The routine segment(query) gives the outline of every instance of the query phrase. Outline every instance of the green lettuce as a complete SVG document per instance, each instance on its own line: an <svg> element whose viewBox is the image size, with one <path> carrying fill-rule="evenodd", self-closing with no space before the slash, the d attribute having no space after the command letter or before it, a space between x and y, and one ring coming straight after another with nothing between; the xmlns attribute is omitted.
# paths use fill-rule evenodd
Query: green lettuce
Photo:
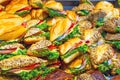
<svg viewBox="0 0 120 80"><path fill-rule="evenodd" d="M0 46L3 46L8 44L12 44L20 42L20 40L12 40L10 41L2 41L0 44Z"/></svg>
<svg viewBox="0 0 120 80"><path fill-rule="evenodd" d="M43 22L35 26L38 28L42 30L48 29L49 26L47 25L46 21L43 21Z"/></svg>
<svg viewBox="0 0 120 80"><path fill-rule="evenodd" d="M106 61L98 65L98 70L102 72L103 73L107 72L107 71L112 69L113 67L113 65L112 64L108 64L108 61Z"/></svg>
<svg viewBox="0 0 120 80"><path fill-rule="evenodd" d="M119 68L115 70L116 74L120 74L120 68Z"/></svg>
<svg viewBox="0 0 120 80"><path fill-rule="evenodd" d="M79 52L86 53L88 50L88 46L86 44L82 46L80 46L72 50L67 52L66 54L62 56L63 60L65 58L67 58L73 54L77 52Z"/></svg>
<svg viewBox="0 0 120 80"><path fill-rule="evenodd" d="M78 37L80 37L79 25L78 24L76 25L75 26L71 32L69 33L71 34L69 34L63 38L60 38L64 36L64 35L61 36L56 39L53 43L53 44L58 45L62 44L63 43L71 38Z"/></svg>
<svg viewBox="0 0 120 80"><path fill-rule="evenodd" d="M35 5L41 7L39 8L43 8L44 5L41 3L34 3Z"/></svg>
<svg viewBox="0 0 120 80"><path fill-rule="evenodd" d="M41 66L37 68L35 68L35 69L28 72L24 71L23 71L20 73L17 74L23 79L21 80L31 80L33 78L38 77L36 76L40 75L42 80L43 79L47 76L45 75L47 75L56 69L52 67L46 67L46 65L45 64L41 64Z"/></svg>
<svg viewBox="0 0 120 80"><path fill-rule="evenodd" d="M50 17L66 17L65 14L60 14L59 11L49 8L47 8L48 12Z"/></svg>
<svg viewBox="0 0 120 80"><path fill-rule="evenodd" d="M118 0L118 4L120 7L120 0Z"/></svg>
<svg viewBox="0 0 120 80"><path fill-rule="evenodd" d="M42 57L46 57L50 60L57 59L59 58L59 52L56 50L43 49L40 51L33 50L32 53L39 55Z"/></svg>
<svg viewBox="0 0 120 80"><path fill-rule="evenodd" d="M99 18L96 22L96 26L99 27L104 25L104 18Z"/></svg>
<svg viewBox="0 0 120 80"><path fill-rule="evenodd" d="M30 10L25 10L23 11L14 13L17 15L22 16L23 16L30 13Z"/></svg>
<svg viewBox="0 0 120 80"><path fill-rule="evenodd" d="M24 49L23 50L19 48L14 52L9 54L0 54L0 60L3 60L14 56L21 55L26 55L27 51L28 50Z"/></svg>
<svg viewBox="0 0 120 80"><path fill-rule="evenodd" d="M112 44L117 48L120 49L120 41L106 41L107 43Z"/></svg>
<svg viewBox="0 0 120 80"><path fill-rule="evenodd" d="M90 12L87 10L80 10L76 12L78 13L76 14L82 15L80 16L85 16L89 14Z"/></svg>
<svg viewBox="0 0 120 80"><path fill-rule="evenodd" d="M115 31L120 33L120 26L117 26L115 30L117 30Z"/></svg>

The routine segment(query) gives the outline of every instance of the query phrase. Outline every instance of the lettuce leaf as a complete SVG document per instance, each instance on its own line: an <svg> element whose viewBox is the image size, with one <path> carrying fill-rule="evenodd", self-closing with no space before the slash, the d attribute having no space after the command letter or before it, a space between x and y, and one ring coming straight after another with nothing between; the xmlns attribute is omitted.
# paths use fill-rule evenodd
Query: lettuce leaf
<svg viewBox="0 0 120 80"><path fill-rule="evenodd" d="M48 12L50 17L66 17L65 14L63 14L59 13L59 11L51 9L52 8L47 8Z"/></svg>
<svg viewBox="0 0 120 80"><path fill-rule="evenodd" d="M78 24L76 25L75 26L73 29L67 36L63 37L64 35L64 34L56 39L53 43L53 44L58 45L60 45L71 38L78 37L80 37L80 33L81 34L79 30L79 25ZM64 38L61 38L62 37Z"/></svg>
<svg viewBox="0 0 120 80"><path fill-rule="evenodd" d="M19 16L23 16L30 13L30 10L25 10L23 11L14 13Z"/></svg>
<svg viewBox="0 0 120 80"><path fill-rule="evenodd" d="M115 70L116 74L120 74L120 68L119 68Z"/></svg>
<svg viewBox="0 0 120 80"><path fill-rule="evenodd" d="M77 52L87 53L86 52L88 51L88 47L85 43L85 45L80 46L72 50L67 52L66 54L62 56L63 60L65 58L67 58Z"/></svg>
<svg viewBox="0 0 120 80"><path fill-rule="evenodd" d="M43 21L43 22L37 25L36 27L42 30L48 29L49 26L47 25L46 21Z"/></svg>
<svg viewBox="0 0 120 80"><path fill-rule="evenodd" d="M90 12L87 10L80 10L76 12L78 13L76 14L82 15L80 16L85 16L89 14Z"/></svg>
<svg viewBox="0 0 120 80"><path fill-rule="evenodd" d="M108 61L106 61L98 65L98 70L102 72L103 73L107 72L107 71L112 69L113 67L113 65L112 64L108 64Z"/></svg>
<svg viewBox="0 0 120 80"><path fill-rule="evenodd" d="M115 30L117 30L115 31L120 33L120 26L117 26Z"/></svg>
<svg viewBox="0 0 120 80"><path fill-rule="evenodd" d="M46 57L50 60L58 59L59 57L59 52L56 50L43 49L40 50L42 51L39 51L33 50L32 53L39 55L42 57Z"/></svg>
<svg viewBox="0 0 120 80"><path fill-rule="evenodd" d="M120 41L106 41L107 43L112 44L117 48L120 49Z"/></svg>
<svg viewBox="0 0 120 80"><path fill-rule="evenodd" d="M41 79L45 78L46 76L47 75L56 69L52 67L47 67L43 62L43 65L42 63L40 67L36 68L35 69L28 72L24 71L20 73L17 74L24 80L31 80L33 78L38 77L36 76L41 75Z"/></svg>
<svg viewBox="0 0 120 80"><path fill-rule="evenodd" d="M0 54L0 60L3 60L17 55L26 55L27 51L28 50L24 49L23 50L19 48L14 52L9 54Z"/></svg>

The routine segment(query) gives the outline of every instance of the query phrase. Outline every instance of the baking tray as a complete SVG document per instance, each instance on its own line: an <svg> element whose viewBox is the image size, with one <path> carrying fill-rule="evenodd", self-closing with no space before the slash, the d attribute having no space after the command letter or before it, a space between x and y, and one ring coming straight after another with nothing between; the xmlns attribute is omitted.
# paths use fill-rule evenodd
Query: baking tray
<svg viewBox="0 0 120 80"><path fill-rule="evenodd" d="M71 10L74 6L78 6L79 5L79 1L81 0L55 0L61 2L63 5L65 10ZM117 0L89 0L95 5L97 2L102 1L108 1L114 4L115 7L118 7Z"/></svg>

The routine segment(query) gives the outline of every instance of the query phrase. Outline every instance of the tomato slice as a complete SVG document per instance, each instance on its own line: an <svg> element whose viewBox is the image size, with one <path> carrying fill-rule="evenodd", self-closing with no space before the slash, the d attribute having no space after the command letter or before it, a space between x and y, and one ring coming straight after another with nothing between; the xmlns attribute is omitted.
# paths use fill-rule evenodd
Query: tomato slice
<svg viewBox="0 0 120 80"><path fill-rule="evenodd" d="M47 49L52 50L57 48L57 46L55 45L51 45L47 47L49 48Z"/></svg>
<svg viewBox="0 0 120 80"><path fill-rule="evenodd" d="M2 10L4 9L0 8L0 12L4 11Z"/></svg>
<svg viewBox="0 0 120 80"><path fill-rule="evenodd" d="M72 28L74 27L75 23L71 23L70 28L69 26L68 32L71 31Z"/></svg>
<svg viewBox="0 0 120 80"><path fill-rule="evenodd" d="M44 20L39 20L38 24L42 23L43 21Z"/></svg>
<svg viewBox="0 0 120 80"><path fill-rule="evenodd" d="M32 9L31 6L26 6L28 7L25 7L15 12L18 12L26 10L31 10Z"/></svg>
<svg viewBox="0 0 120 80"><path fill-rule="evenodd" d="M23 68L20 68L9 70L9 72L16 72L22 70L33 70L35 68L40 66L40 64L38 63L34 63L36 64L32 64Z"/></svg>
<svg viewBox="0 0 120 80"><path fill-rule="evenodd" d="M34 63L36 64L32 64L21 69L26 70L31 70L35 68L40 66L40 64L38 63Z"/></svg>
<svg viewBox="0 0 120 80"><path fill-rule="evenodd" d="M16 49L15 47L14 49L10 49L0 50L0 54L9 54L15 51Z"/></svg>

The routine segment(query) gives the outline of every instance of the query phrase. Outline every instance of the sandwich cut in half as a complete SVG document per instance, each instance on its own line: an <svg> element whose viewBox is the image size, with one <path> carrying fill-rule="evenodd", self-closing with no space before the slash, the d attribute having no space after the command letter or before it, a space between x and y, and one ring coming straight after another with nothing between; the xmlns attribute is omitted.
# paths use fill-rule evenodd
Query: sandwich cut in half
<svg viewBox="0 0 120 80"><path fill-rule="evenodd" d="M59 46L60 54L62 59L65 63L69 63L77 57L82 54L87 52L88 48L88 47L85 42L78 38L74 38L70 39L66 42L63 44Z"/></svg>
<svg viewBox="0 0 120 80"><path fill-rule="evenodd" d="M26 55L27 50L25 48L22 44L18 43L18 40L13 40L9 41L5 42L6 41L1 42L0 47L0 60L3 60L14 56L21 55Z"/></svg>
<svg viewBox="0 0 120 80"><path fill-rule="evenodd" d="M40 76L42 77L40 78L44 78L46 75L55 70L55 68L53 67L47 67L47 61L39 58L30 56L23 55L20 55L16 56L0 61L0 64L1 74L7 75L5 74L9 75L7 74L11 75L15 75L19 76L22 80L32 80L32 79L37 77Z"/></svg>
<svg viewBox="0 0 120 80"><path fill-rule="evenodd" d="M57 59L59 58L59 53L57 49L57 45L56 47L55 45L50 42L52 41L46 40L39 40L41 41L37 42L36 43L31 45L27 52L28 55L39 57L44 57L50 60Z"/></svg>
<svg viewBox="0 0 120 80"><path fill-rule="evenodd" d="M7 5L6 10L8 13L16 14L20 16L26 16L24 15L29 14L31 9L32 9L30 5L29 7L28 0L13 0Z"/></svg>
<svg viewBox="0 0 120 80"><path fill-rule="evenodd" d="M53 41L54 44L57 45L63 44L63 43L72 38L76 37L80 37L79 25L77 24L75 23L77 22L73 22L67 18L65 18L62 20L57 21L55 25L51 27L50 32L50 40Z"/></svg>

